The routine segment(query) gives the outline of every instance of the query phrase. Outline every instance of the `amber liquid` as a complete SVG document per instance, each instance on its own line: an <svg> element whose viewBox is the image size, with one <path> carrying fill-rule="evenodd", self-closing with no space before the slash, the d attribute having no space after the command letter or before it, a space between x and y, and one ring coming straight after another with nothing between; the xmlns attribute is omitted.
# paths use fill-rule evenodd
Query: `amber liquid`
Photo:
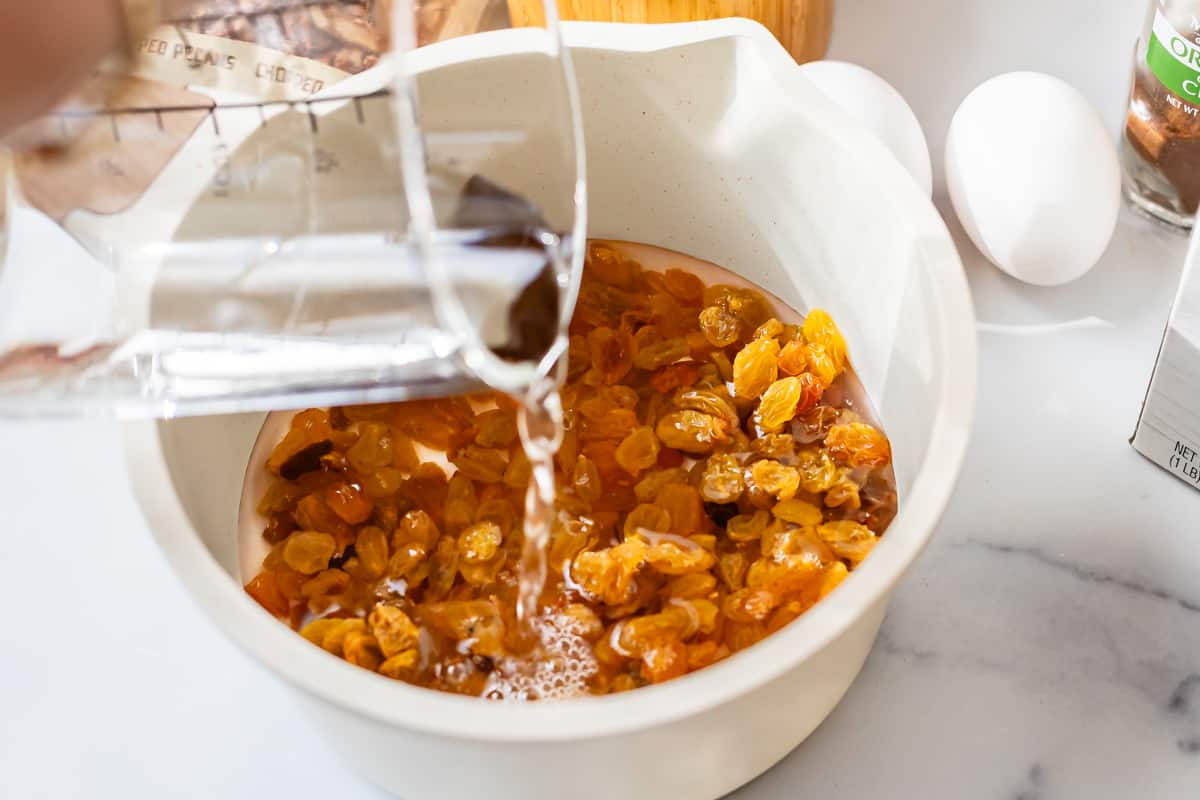
<svg viewBox="0 0 1200 800"><path fill-rule="evenodd" d="M1181 100L1168 90L1144 65L1135 72L1122 146L1122 156L1127 194L1138 207L1173 224L1189 227L1200 205L1200 109Z"/></svg>
<svg viewBox="0 0 1200 800"><path fill-rule="evenodd" d="M522 511L489 566L464 564L459 555L468 529L450 529L450 503L442 477L399 488L394 497L377 491L370 517L345 536L358 535L357 563L346 564L346 551L312 579L278 564L297 514L290 507L271 515L265 527L274 546L264 559L264 547L242 547L243 573L252 578L270 563L285 583L282 602L253 580L247 587L260 602L317 641L308 626L315 620L368 619L376 603L403 609L421 629L419 658L410 669L390 675L386 650L374 654L370 637L361 635L339 653L350 661L418 685L497 700L546 700L620 691L692 671L750 645L805 611L824 594L819 578L836 572L829 549L818 541L799 542L800 550L785 557L821 561L826 565L786 602L756 622L732 607L740 588L753 580L749 566L769 567L771 559L757 542L726 542L724 526L774 504L747 494L736 503L700 502L696 474L650 503L637 496L641 481L655 474L687 471L706 457L663 448L656 462L631 477L616 464L612 447L595 438L595 430L621 417L621 408L588 418L587 400L606 391L603 381L589 386L578 365L582 335L572 329L572 358L561 365L567 388L551 377L516 402L473 398L463 423L497 405L512 409L519 436L509 452L523 451L530 467L528 489L509 481L473 479L472 511L482 516L485 503ZM843 469L843 484L852 484L855 502L839 506L803 488L797 495L814 503L828 522L856 523L882 535L896 512L895 472L888 465ZM401 576L364 574L363 529L390 525L393 560L403 524L396 518L415 505L440 522L438 547L429 546L421 565ZM824 391L818 407L785 427L800 455L821 447L832 424L853 420L879 427L860 381L848 366ZM683 269L709 286L726 285L761 292L779 323L800 325L805 316L721 267L658 248L628 243L606 243L650 274ZM584 552L607 553L629 541L631 529L670 558L638 568L624 597L599 597L607 579L579 562ZM694 353L652 372L634 370L622 381L638 387L637 417L663 417L673 390L652 384L674 367L699 366ZM331 492L345 485L371 487L359 471L335 472L353 445L336 445L330 461L296 480L302 492ZM348 432L373 420L391 420L394 429L427 407L420 402L337 412ZM342 569L352 574L348 584L325 599L302 587ZM640 631L651 624L677 628L658 650L639 641ZM669 509L674 523L630 525L635 505L644 518L656 504ZM595 312L607 289L589 288L585 278L585 298L576 310L576 321ZM454 457L421 448L421 460L452 473ZM257 504L263 488L250 480L242 505ZM268 420L266 446L274 447L280 420ZM691 512L702 516L688 528L669 527ZM794 451L770 456L785 465L800 464ZM681 318L695 319L699 306L679 307ZM599 479L604 490L589 497L587 483ZM611 315L627 313L616 292ZM450 569L451 583L431 588ZM265 448L256 448L255 464L267 458ZM737 412L748 420L749 405ZM388 637L377 630L380 647Z"/></svg>

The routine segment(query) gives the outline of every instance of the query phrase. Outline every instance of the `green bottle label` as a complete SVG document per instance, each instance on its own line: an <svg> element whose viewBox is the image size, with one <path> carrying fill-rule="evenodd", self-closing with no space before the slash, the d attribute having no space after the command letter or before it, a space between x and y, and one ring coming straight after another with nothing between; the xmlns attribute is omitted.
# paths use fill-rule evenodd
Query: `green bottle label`
<svg viewBox="0 0 1200 800"><path fill-rule="evenodd" d="M1177 31L1159 9L1156 14L1148 46L1147 63L1151 71L1168 90L1190 105L1200 106L1200 47Z"/></svg>

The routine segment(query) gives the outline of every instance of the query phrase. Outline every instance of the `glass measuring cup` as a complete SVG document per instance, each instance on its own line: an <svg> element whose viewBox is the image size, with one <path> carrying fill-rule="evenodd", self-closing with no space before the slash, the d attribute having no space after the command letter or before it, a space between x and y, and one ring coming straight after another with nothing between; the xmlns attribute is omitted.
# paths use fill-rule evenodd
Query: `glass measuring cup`
<svg viewBox="0 0 1200 800"><path fill-rule="evenodd" d="M494 3L416 4L245 0L198 5L194 15L158 29L139 43L134 63L90 78L106 86L101 106L65 103L40 122L56 136L38 151L19 153L13 174L24 204L17 221L56 222L88 251L77 263L38 263L16 230L14 254L0 273L0 415L45 415L112 412L125 416L179 415L373 401L461 391L481 381L516 391L547 372L561 348L561 323L570 314L584 221L582 152L573 77L552 16L542 29L508 30ZM520 88L540 100L488 115L465 109L425 116L427 94L463 60L501 51L527 53L529 84ZM504 149L533 141L546 153L545 191L537 198L518 198L505 190ZM494 29L480 37L417 46L480 29Z"/></svg>

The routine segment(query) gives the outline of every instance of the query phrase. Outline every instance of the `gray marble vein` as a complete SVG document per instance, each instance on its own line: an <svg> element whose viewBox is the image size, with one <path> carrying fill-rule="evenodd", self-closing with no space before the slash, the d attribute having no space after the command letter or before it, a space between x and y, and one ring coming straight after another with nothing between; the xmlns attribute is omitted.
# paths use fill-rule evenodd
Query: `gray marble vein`
<svg viewBox="0 0 1200 800"><path fill-rule="evenodd" d="M1083 582L1111 586L1143 596L1170 602L1189 612L1200 612L1200 604L1161 587L1111 572L1101 568L1084 565L1046 552L1035 547L972 539L965 540L961 546L973 547L1001 555L1012 555L1032 560L1047 567L1066 573Z"/></svg>

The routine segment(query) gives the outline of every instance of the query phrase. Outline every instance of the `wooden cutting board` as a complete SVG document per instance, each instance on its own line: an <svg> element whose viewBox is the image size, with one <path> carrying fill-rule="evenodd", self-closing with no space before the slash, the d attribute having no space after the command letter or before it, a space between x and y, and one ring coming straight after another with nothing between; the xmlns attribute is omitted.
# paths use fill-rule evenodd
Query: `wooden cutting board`
<svg viewBox="0 0 1200 800"><path fill-rule="evenodd" d="M831 37L833 17L833 0L557 0L561 19L642 23L678 22L727 17L744 17L758 21L771 31L799 63L824 58ZM542 26L545 21L541 0L506 0L513 26Z"/></svg>

